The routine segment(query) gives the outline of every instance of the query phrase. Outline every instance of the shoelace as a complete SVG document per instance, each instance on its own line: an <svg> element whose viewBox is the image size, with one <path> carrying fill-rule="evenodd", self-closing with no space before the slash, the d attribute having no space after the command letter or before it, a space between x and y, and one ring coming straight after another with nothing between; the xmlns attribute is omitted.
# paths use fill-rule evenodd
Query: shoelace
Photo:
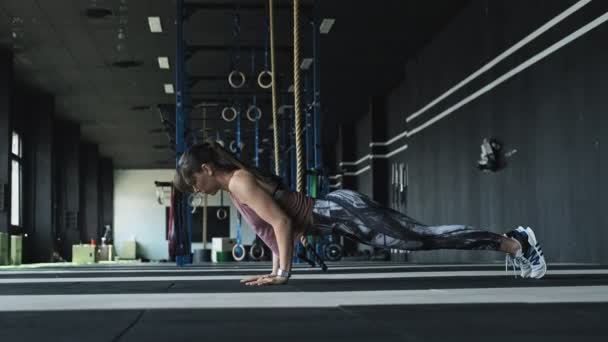
<svg viewBox="0 0 608 342"><path fill-rule="evenodd" d="M517 278L516 263L516 259L510 255L508 254L507 253L505 260L505 274L508 275L508 266L510 263L513 267L513 273L515 278ZM518 265L517 265L518 267L520 266Z"/></svg>
<svg viewBox="0 0 608 342"><path fill-rule="evenodd" d="M508 274L508 268L509 262L513 267L513 273L516 279L517 277L517 272L516 268L520 268L520 277L525 278L524 273L525 273L524 269L528 268L526 267L531 267L529 261L522 256L518 257L513 257L507 253L505 261L505 273Z"/></svg>

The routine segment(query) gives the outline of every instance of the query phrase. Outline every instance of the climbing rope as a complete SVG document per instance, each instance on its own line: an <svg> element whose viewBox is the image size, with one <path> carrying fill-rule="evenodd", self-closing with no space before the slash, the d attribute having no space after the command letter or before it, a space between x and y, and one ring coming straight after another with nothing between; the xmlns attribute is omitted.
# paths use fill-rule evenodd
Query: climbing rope
<svg viewBox="0 0 608 342"><path fill-rule="evenodd" d="M275 170L275 175L280 175L279 131L278 127L277 116L278 109L277 100L277 89L275 75L275 51L274 26L273 0L269 0L269 22L270 34L271 56L272 99L273 125L274 150Z"/></svg>
<svg viewBox="0 0 608 342"><path fill-rule="evenodd" d="M304 191L304 178L305 174L304 169L303 140L302 142L302 120L300 98L300 76L299 69L300 63L299 14L299 0L293 0L293 42L294 50L293 71L294 83L293 81L294 97L295 123L296 151L296 155L297 185L296 189L299 193Z"/></svg>

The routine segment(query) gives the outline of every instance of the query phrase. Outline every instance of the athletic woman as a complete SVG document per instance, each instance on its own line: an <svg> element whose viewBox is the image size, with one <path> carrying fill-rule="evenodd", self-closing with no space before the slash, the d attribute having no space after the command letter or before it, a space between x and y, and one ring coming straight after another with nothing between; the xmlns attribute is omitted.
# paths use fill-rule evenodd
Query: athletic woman
<svg viewBox="0 0 608 342"><path fill-rule="evenodd" d="M463 225L428 226L392 209L384 207L363 194L348 190L336 190L319 199L310 198L304 194L286 189L280 178L243 163L219 144L210 140L204 143L193 145L180 158L174 180L175 187L182 192L199 192L213 195L222 190L228 192L235 206L256 233L273 251L273 268L272 273L241 280L247 285L275 285L288 283L291 273L294 247L303 236L311 234L337 234L374 247L414 251L419 250L452 249L500 251L506 253L506 260L519 269L522 278L542 278L547 270L542 250L531 228L520 227L503 235Z"/></svg>

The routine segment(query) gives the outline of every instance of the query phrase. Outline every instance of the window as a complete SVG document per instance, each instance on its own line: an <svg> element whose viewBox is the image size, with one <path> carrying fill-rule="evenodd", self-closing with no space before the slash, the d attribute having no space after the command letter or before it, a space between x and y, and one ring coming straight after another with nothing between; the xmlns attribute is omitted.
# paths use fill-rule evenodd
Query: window
<svg viewBox="0 0 608 342"><path fill-rule="evenodd" d="M19 227L22 225L22 148L22 143L20 135L16 132L13 132L12 137L11 162L12 171L11 176L11 225Z"/></svg>

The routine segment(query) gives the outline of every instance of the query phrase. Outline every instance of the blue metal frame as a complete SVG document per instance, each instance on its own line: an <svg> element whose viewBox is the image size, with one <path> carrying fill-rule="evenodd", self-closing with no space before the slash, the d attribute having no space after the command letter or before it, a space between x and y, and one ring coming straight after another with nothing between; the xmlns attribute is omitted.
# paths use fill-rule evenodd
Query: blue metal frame
<svg viewBox="0 0 608 342"><path fill-rule="evenodd" d="M313 175L307 174L309 170L313 169L314 164L314 159L313 132L314 128L312 114L309 106L307 104L305 112L305 145L307 181L307 187L308 195L310 196L312 192L310 178ZM307 72L304 77L304 84L306 91L306 103L311 103L312 101L311 91L313 82L308 81L310 78Z"/></svg>
<svg viewBox="0 0 608 342"><path fill-rule="evenodd" d="M319 0L314 0L313 19L313 71L314 75L313 80L313 105L314 127L314 147L315 145L314 161L315 169L322 171L323 169L323 163L321 134L321 124L320 120L321 108L321 92L320 59L321 53L319 25L320 26Z"/></svg>
<svg viewBox="0 0 608 342"><path fill-rule="evenodd" d="M240 149L241 141L241 113L242 109L240 103L235 106L237 110L236 125L236 152L237 158L241 159L241 147ZM242 230L242 217L240 213L241 212L237 212L237 224L236 241L237 245L241 245L242 243L241 228ZM245 251L243 248L243 254Z"/></svg>
<svg viewBox="0 0 608 342"><path fill-rule="evenodd" d="M183 7L183 0L177 0L176 3L176 88L175 94L176 102L176 119L175 123L176 129L176 167L180 157L187 148L186 133L188 118L188 114L186 109L188 101L185 89L185 43L183 39L183 20L184 16ZM183 244L187 247L187 251L186 255L176 255L176 264L180 267L190 263L192 259L191 251L192 231L192 216L190 212L190 206L185 199L186 205L179 206L178 213L185 214L186 218L187 232L187 237L179 235L179 243Z"/></svg>
<svg viewBox="0 0 608 342"><path fill-rule="evenodd" d="M312 35L313 39L313 90L312 95L313 99L312 103L314 128L314 169L321 174L322 183L318 184L319 189L316 196L322 197L329 192L329 182L323 162L323 155L321 115L321 55L320 32L320 0L314 0L313 7ZM331 236L326 237L320 243L316 243L314 247L318 255L323 255L324 245L332 240Z"/></svg>

